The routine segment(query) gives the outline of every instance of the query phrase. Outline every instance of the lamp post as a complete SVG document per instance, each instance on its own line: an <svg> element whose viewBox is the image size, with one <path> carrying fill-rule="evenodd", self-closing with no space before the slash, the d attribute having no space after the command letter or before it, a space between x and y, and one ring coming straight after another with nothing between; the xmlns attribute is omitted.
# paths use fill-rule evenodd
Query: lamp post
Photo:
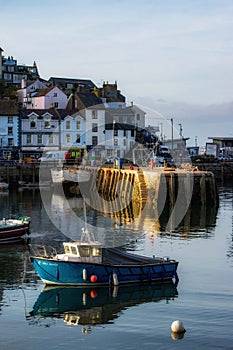
<svg viewBox="0 0 233 350"><path fill-rule="evenodd" d="M182 124L178 124L180 128L179 135L180 135L180 139L182 139Z"/></svg>
<svg viewBox="0 0 233 350"><path fill-rule="evenodd" d="M163 140L163 123L160 123L160 139Z"/></svg>
<svg viewBox="0 0 233 350"><path fill-rule="evenodd" d="M113 156L115 159L115 140L114 142L115 138L115 120L113 120Z"/></svg>
<svg viewBox="0 0 233 350"><path fill-rule="evenodd" d="M172 152L173 150L173 118L169 119L171 120L171 133L172 147Z"/></svg>

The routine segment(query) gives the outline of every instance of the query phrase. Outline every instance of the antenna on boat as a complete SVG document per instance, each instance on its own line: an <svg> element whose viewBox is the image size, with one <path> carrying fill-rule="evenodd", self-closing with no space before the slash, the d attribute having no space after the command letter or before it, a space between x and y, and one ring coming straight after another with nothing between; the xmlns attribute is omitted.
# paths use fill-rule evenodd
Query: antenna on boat
<svg viewBox="0 0 233 350"><path fill-rule="evenodd" d="M95 242L95 240L93 232L90 232L87 227L87 217L86 204L85 197L83 197L83 203L84 219L84 227L82 229L81 242L91 243Z"/></svg>
<svg viewBox="0 0 233 350"><path fill-rule="evenodd" d="M87 217L86 204L85 197L83 197L83 204L84 218L84 228L86 232L87 229Z"/></svg>

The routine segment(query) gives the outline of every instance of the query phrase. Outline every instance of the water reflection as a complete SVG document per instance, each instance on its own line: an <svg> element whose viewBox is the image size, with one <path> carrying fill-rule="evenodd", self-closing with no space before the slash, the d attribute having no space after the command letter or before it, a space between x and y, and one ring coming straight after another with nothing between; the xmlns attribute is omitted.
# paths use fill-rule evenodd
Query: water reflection
<svg viewBox="0 0 233 350"><path fill-rule="evenodd" d="M190 205L178 227L173 227L172 222L172 218L176 213L171 205L165 206L160 215L158 213L158 203L154 199L150 197L145 206L142 206L139 201L135 202L131 201L128 205L121 210L117 210L110 200L107 209L103 208L101 212L87 206L87 223L94 227L96 238L107 246L122 245L128 242L132 239L137 239L147 232L156 236L165 235L183 236L181 238L210 237L216 223L218 209L217 205L209 203L198 203L191 201ZM47 207L47 212L50 218L58 229L65 235L73 239L78 239L78 233L80 234L85 221L83 209L83 200L81 196L68 193L53 191L50 198L48 191L45 196L44 202Z"/></svg>
<svg viewBox="0 0 233 350"><path fill-rule="evenodd" d="M126 310L130 307L149 302L158 302L165 299L168 302L178 296L177 289L174 283L165 283L163 284L156 284L135 286L105 287L90 288L70 287L46 287L40 294L34 305L33 310L28 314L28 319L31 324L38 324L38 319L41 323L42 318L62 318L69 325L78 325L91 326L99 324L105 324L110 323L120 316L122 310Z"/></svg>
<svg viewBox="0 0 233 350"><path fill-rule="evenodd" d="M23 239L22 241L14 244L4 244L0 245L0 279L1 287L8 288L13 288L22 284L26 275L26 271L28 255L28 248Z"/></svg>

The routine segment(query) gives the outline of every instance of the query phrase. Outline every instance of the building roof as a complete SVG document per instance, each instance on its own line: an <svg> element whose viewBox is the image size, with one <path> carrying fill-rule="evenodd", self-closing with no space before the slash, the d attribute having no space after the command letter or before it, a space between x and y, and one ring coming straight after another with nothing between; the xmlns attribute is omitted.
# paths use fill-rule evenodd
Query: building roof
<svg viewBox="0 0 233 350"><path fill-rule="evenodd" d="M49 87L48 87L44 89L38 91L38 93L33 97L39 97L44 96L54 89L55 87L56 86L51 86Z"/></svg>
<svg viewBox="0 0 233 350"><path fill-rule="evenodd" d="M233 137L208 137L208 139L216 140L223 141L229 140L232 141L233 139Z"/></svg>
<svg viewBox="0 0 233 350"><path fill-rule="evenodd" d="M104 105L103 104L102 100L95 95L96 94L91 93L87 93L77 92L76 95L78 98L82 103L85 107L86 108L100 105Z"/></svg>
<svg viewBox="0 0 233 350"><path fill-rule="evenodd" d="M68 78L54 77L50 77L49 80L52 84L66 89L67 88L67 84L73 84L75 89L76 87L82 86L88 90L90 91L94 89L96 86L91 80L87 79L82 79Z"/></svg>
<svg viewBox="0 0 233 350"><path fill-rule="evenodd" d="M49 108L51 109L28 109L23 111L23 114L25 118L28 118L29 115L33 113L37 114L41 118L47 113L51 114L53 119L60 120L58 119L62 120L69 115L72 116L75 114L77 114L77 110L70 110L68 111L64 109Z"/></svg>

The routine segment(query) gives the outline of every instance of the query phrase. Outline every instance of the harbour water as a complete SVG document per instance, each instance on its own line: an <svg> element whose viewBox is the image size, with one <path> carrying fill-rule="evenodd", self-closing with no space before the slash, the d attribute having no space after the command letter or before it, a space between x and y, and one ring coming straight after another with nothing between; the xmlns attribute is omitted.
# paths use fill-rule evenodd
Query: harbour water
<svg viewBox="0 0 233 350"><path fill-rule="evenodd" d="M110 216L87 208L87 222L95 227L98 238L105 232L104 239L106 244L121 245L126 242L127 249L150 256L155 255L173 257L180 262L178 268L179 282L177 286L173 284L127 288L94 288L86 290L67 288L44 290L44 285L38 278L28 258L28 247L23 243L0 245L0 350L42 349L51 349L77 348L82 349L167 349L233 349L232 317L233 313L233 186L231 182L218 184L219 202L218 208L201 209L193 205L188 224L185 218L176 229L167 230L165 213L159 222L153 222L153 218L144 215L142 227L136 224L140 216L135 208L130 208L121 215ZM42 194L39 189L12 190L8 193L0 193L0 217L12 215L28 215L32 218L30 239L31 243L52 243L59 246L60 242L73 237L83 224L83 216L82 199L73 194L66 199L52 188L46 188ZM171 323L177 319L182 320L187 331L179 340L171 334Z"/></svg>

